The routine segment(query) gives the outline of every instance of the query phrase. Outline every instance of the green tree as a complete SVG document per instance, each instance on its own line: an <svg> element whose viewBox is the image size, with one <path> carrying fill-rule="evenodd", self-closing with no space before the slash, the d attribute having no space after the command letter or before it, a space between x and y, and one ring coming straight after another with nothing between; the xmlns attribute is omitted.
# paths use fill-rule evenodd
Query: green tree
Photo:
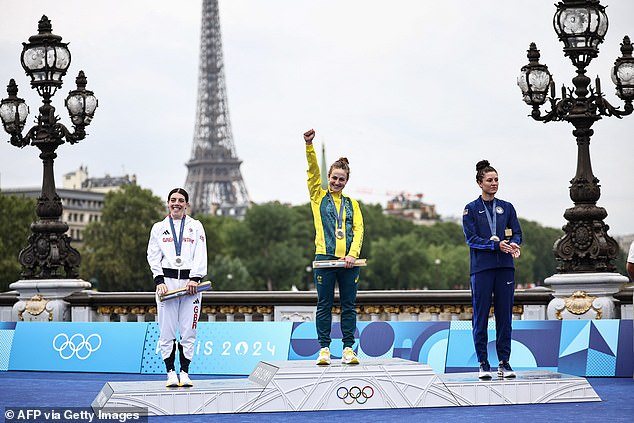
<svg viewBox="0 0 634 423"><path fill-rule="evenodd" d="M29 225L38 219L35 212L36 204L36 200L18 196L8 196L0 193L0 227L5 228L6 231L4 236L0 237L0 293L9 290L9 284L20 280L21 266L18 260L18 256L20 251L27 246L27 241L31 233Z"/></svg>
<svg viewBox="0 0 634 423"><path fill-rule="evenodd" d="M630 250L624 251L626 250L619 249L616 260L612 263L616 266L616 272L626 276L628 276L628 274L626 268L627 259L629 251Z"/></svg>
<svg viewBox="0 0 634 423"><path fill-rule="evenodd" d="M203 215L196 215L195 218L199 220L205 229L209 268L208 275L213 275L216 273L211 265L211 263L216 256L228 255L232 253L234 241L233 236L242 224L239 220L225 216Z"/></svg>
<svg viewBox="0 0 634 423"><path fill-rule="evenodd" d="M556 269L557 263L553 251L554 242L563 235L563 230L559 229L544 227L536 222L519 218L522 229L523 238L522 249L522 254L517 263L523 267L523 262L531 261L532 271L531 279L525 279L521 281L526 283L533 282L537 284L542 284L544 279L556 273ZM525 276L530 277L527 273Z"/></svg>
<svg viewBox="0 0 634 423"><path fill-rule="evenodd" d="M434 280L429 271L432 262L422 241L416 234L411 233L406 235L399 235L388 239L382 238L374 241L372 246L373 254L377 259L368 259L368 265L366 271L362 273L359 284L361 289L412 289L433 288Z"/></svg>
<svg viewBox="0 0 634 423"><path fill-rule="evenodd" d="M438 245L429 245L427 248L427 254L431 260L429 272L434 276L435 281L432 285L436 289L469 289L470 277L469 249L466 243L459 245L444 244Z"/></svg>
<svg viewBox="0 0 634 423"><path fill-rule="evenodd" d="M226 255L218 254L211 261L209 266L210 270L208 276L212 283L212 289L220 291L254 290L253 283L247 269L239 258L231 257Z"/></svg>
<svg viewBox="0 0 634 423"><path fill-rule="evenodd" d="M305 222L305 211L276 203L268 203L260 205L255 205L248 210L242 223L231 228L230 238L231 246L228 253L241 259L253 279L254 288L265 290L288 290L294 285L302 284L305 277L305 268L312 260L310 250L315 247L311 240L315 237L307 232L309 227Z"/></svg>
<svg viewBox="0 0 634 423"><path fill-rule="evenodd" d="M464 234L462 228L462 226L452 222L439 222L431 225L419 226L415 226L414 230L425 244L430 245L461 245L465 244Z"/></svg>
<svg viewBox="0 0 634 423"><path fill-rule="evenodd" d="M404 235L412 232L416 226L413 223L407 220L384 214L380 204L370 204L360 203L360 207L362 212L364 224L364 239L360 257L370 257L374 255L372 249L374 242L383 238L388 239L398 235Z"/></svg>
<svg viewBox="0 0 634 423"><path fill-rule="evenodd" d="M80 274L83 279L97 282L98 289L102 291L142 291L153 290L152 277L146 257L150 229L154 223L162 218L165 212L165 203L158 197L154 196L150 190L144 189L137 185L126 185L119 190L106 193L101 221L89 224L84 234L83 263Z"/></svg>

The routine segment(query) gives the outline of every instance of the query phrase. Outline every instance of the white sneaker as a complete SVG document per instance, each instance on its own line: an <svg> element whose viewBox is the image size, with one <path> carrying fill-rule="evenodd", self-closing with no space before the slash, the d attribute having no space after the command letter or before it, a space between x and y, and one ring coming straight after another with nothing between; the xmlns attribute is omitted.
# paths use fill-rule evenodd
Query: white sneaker
<svg viewBox="0 0 634 423"><path fill-rule="evenodd" d="M353 349L349 347L345 347L343 351L342 356L342 364L359 364L359 361Z"/></svg>
<svg viewBox="0 0 634 423"><path fill-rule="evenodd" d="M189 377L187 372L181 371L180 374L180 381L179 386L188 387L194 386L193 385L193 383L191 379Z"/></svg>
<svg viewBox="0 0 634 423"><path fill-rule="evenodd" d="M319 365L330 365L331 363L330 351L328 347L323 347L322 349L321 347L319 354L316 364Z"/></svg>
<svg viewBox="0 0 634 423"><path fill-rule="evenodd" d="M179 381L176 373L173 369L167 373L167 380L165 386L168 387L175 387L179 386Z"/></svg>

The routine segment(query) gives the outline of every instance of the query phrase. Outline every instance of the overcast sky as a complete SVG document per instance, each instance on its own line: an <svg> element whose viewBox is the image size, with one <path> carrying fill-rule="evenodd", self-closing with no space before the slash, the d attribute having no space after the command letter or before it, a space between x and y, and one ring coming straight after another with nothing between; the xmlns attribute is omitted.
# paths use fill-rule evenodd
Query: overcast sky
<svg viewBox="0 0 634 423"><path fill-rule="evenodd" d="M522 102L516 80L530 43L535 41L558 86L571 84L575 71L552 27L555 0L463 0L441 1L405 0L382 1L366 0L219 0L228 100L234 140L246 186L253 201L301 204L308 202L302 132L315 127L317 148L325 144L328 163L343 155L349 157L352 173L346 192L361 201L384 204L392 192L421 193L444 217L461 216L464 205L480 194L474 179L476 161L487 158L501 176L498 197L513 202L520 216L554 228L564 225L563 210L572 206L568 189L576 168L577 148L569 122L540 123L528 117L531 108ZM37 32L37 23L44 13L51 19L54 33L70 44L72 60L63 88L52 99L63 124L70 123L63 102L79 70L83 70L100 103L86 139L75 145L61 145L54 167L58 187L63 175L85 165L91 177L135 174L140 185L163 197L172 187L184 185L195 123L202 1L132 0L40 0L18 1L0 0L0 87L14 78L31 109L29 122L33 122L41 103L20 65L21 44ZM595 124L590 147L594 174L600 181L602 194L598 205L607 208L611 236L633 234L634 118L605 118ZM624 35L634 36L634 0L605 0L610 25L599 55L588 68L588 77L599 75L608 101L621 107L609 75ZM6 134L0 146L0 188L41 186L42 168L36 147L17 148L10 145Z"/></svg>

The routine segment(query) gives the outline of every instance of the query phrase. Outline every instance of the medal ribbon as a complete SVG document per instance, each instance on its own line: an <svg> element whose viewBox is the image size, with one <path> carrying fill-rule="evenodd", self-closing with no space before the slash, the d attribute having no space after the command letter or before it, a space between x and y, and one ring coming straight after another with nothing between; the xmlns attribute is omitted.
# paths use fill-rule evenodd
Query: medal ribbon
<svg viewBox="0 0 634 423"><path fill-rule="evenodd" d="M493 236L497 236L496 233L497 214L495 210L496 208L496 200L494 197L492 205L493 216L491 218L491 214L490 214L487 206L483 199L481 198L489 225L492 237Z"/></svg>
<svg viewBox="0 0 634 423"><path fill-rule="evenodd" d="M180 239L177 237L172 217L170 214L169 219L170 225L172 232L174 240L174 244L177 257L181 255L181 251L185 222L185 217L184 215L181 221L180 234Z"/></svg>
<svg viewBox="0 0 634 423"><path fill-rule="evenodd" d="M341 229L342 227L343 216L344 204L344 198L342 194L341 196L341 201L339 210L338 214L335 214L336 219L337 223L337 229ZM336 206L334 202L334 200L330 192L328 192L328 198L336 212Z"/></svg>

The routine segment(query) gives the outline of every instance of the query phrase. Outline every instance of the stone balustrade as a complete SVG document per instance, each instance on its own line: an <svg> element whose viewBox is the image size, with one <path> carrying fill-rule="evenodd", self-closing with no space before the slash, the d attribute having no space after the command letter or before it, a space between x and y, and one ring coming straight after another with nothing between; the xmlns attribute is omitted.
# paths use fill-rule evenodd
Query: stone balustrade
<svg viewBox="0 0 634 423"><path fill-rule="evenodd" d="M471 294L469 290L383 290L379 291L359 291L357 297L358 321L439 321L472 320ZM204 291L200 321L313 321L317 299L316 291ZM157 312L154 292L102 292L85 290L74 293L65 299L70 305L71 321L136 322L155 321ZM553 299L552 290L542 287L528 289L520 289L516 291L512 318L526 320L547 320L547 305ZM620 319L632 319L632 287L628 287L613 296L620 302ZM11 307L17 302L17 291L0 293L0 321L11 321ZM333 312L333 321L339 321L340 309L336 297Z"/></svg>

